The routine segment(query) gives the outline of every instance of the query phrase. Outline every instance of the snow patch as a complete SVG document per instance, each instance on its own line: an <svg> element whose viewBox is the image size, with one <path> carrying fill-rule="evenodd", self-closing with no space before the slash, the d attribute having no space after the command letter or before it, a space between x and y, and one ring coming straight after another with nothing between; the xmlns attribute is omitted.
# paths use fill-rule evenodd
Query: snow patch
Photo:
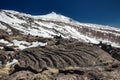
<svg viewBox="0 0 120 80"><path fill-rule="evenodd" d="M0 49L4 49L4 47L0 47Z"/></svg>
<svg viewBox="0 0 120 80"><path fill-rule="evenodd" d="M17 59L13 59L13 61L11 62L8 61L6 65L6 66L10 66L16 63L18 63L18 60Z"/></svg>
<svg viewBox="0 0 120 80"><path fill-rule="evenodd" d="M9 42L3 39L0 39L0 43L9 44Z"/></svg>
<svg viewBox="0 0 120 80"><path fill-rule="evenodd" d="M16 46L17 48L15 49L19 49L22 50L28 48L41 46L46 46L47 44L48 43L37 42L39 41L33 42L29 42L23 41L14 40L12 41L13 43L6 46Z"/></svg>
<svg viewBox="0 0 120 80"><path fill-rule="evenodd" d="M47 44L48 43L44 43L36 41L37 42L32 42L32 44L28 47L33 47L42 46L46 46Z"/></svg>

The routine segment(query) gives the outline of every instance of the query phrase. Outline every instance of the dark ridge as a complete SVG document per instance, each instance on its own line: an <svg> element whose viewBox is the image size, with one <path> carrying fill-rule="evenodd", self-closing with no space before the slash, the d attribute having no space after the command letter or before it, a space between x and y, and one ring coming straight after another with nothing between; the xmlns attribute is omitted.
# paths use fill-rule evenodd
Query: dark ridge
<svg viewBox="0 0 120 80"><path fill-rule="evenodd" d="M13 35L17 35L21 34L19 30L13 28L8 24L4 22L0 21L1 24L4 25L12 30Z"/></svg>
<svg viewBox="0 0 120 80"><path fill-rule="evenodd" d="M4 46L4 50L7 51L15 51L14 48L10 47Z"/></svg>
<svg viewBox="0 0 120 80"><path fill-rule="evenodd" d="M84 71L76 70L59 70L59 73L62 73L66 75L69 74L75 74L84 75L86 73Z"/></svg>
<svg viewBox="0 0 120 80"><path fill-rule="evenodd" d="M19 65L15 65L14 68L16 69L9 73L11 74L8 75L11 75L17 72L22 71L30 71L36 74L38 73L40 73L30 67L26 67L26 68L18 66Z"/></svg>

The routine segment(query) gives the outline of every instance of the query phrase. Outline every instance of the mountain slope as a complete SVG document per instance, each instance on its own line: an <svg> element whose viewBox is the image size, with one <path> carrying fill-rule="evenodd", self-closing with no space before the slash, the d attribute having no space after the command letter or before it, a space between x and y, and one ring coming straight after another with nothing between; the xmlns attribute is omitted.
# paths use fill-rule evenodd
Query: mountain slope
<svg viewBox="0 0 120 80"><path fill-rule="evenodd" d="M33 16L31 15L18 12L9 10L1 10L0 13L0 29L3 30L12 35L13 34L23 34L27 35L29 34L34 36L49 37L51 38L55 36L56 35L60 35L65 38L71 38L78 39L78 40L83 42L98 43L100 41L107 42L111 44L116 47L120 47L120 41L119 43L120 37L120 29L111 27L110 26L106 26L94 24L82 23L76 21L72 19L59 14L57 14L53 12L49 14L45 15L37 16Z"/></svg>

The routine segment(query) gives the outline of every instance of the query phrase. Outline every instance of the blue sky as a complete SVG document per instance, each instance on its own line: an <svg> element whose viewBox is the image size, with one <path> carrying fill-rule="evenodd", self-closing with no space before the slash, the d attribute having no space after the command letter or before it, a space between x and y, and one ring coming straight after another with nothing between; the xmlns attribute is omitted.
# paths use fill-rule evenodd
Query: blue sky
<svg viewBox="0 0 120 80"><path fill-rule="evenodd" d="M60 14L73 18L73 19L81 22L92 23L107 25L108 25L120 28L120 0L1 0L0 3L0 9L14 10L30 14L35 15L40 15L49 13L53 11Z"/></svg>

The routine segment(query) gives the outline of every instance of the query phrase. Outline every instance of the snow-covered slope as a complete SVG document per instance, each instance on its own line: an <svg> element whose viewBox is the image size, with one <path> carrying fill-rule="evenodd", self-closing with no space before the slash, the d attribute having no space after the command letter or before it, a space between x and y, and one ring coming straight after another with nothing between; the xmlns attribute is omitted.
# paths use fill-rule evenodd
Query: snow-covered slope
<svg viewBox="0 0 120 80"><path fill-rule="evenodd" d="M98 25L97 24L81 23L72 19L59 14L57 14L54 12L50 13L50 14L38 16L34 16L27 14L22 13L10 10L1 10L0 13L0 29L1 29L7 32L12 35L13 34L18 34L18 33L27 35L29 34L35 36L49 37L53 38L56 35L60 35L65 38L72 38L77 39L84 42L98 43L100 41L108 42L109 43L116 47L120 47L120 29L108 26Z"/></svg>

